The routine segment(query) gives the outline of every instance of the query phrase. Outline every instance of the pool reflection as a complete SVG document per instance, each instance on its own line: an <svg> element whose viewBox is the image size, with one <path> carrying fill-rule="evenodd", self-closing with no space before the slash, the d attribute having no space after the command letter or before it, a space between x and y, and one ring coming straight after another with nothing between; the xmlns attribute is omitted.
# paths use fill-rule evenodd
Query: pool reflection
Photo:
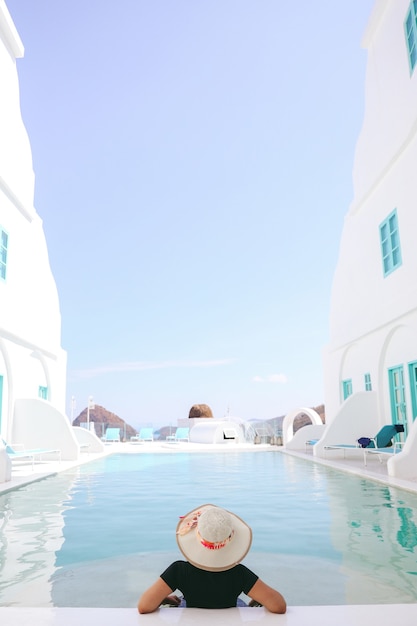
<svg viewBox="0 0 417 626"><path fill-rule="evenodd" d="M64 541L63 530L64 525L63 504L68 498L75 477L70 474L62 474L55 477L36 482L16 490L7 492L0 496L0 606L47 606L52 605L51 594L52 587L50 580L56 568L56 554L60 549Z"/></svg>

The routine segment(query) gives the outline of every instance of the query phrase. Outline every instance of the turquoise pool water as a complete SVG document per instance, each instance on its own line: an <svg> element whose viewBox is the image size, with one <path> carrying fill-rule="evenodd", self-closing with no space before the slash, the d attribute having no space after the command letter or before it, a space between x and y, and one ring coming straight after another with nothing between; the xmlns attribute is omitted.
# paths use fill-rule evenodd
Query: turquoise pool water
<svg viewBox="0 0 417 626"><path fill-rule="evenodd" d="M211 502L232 510L245 519L253 529L253 545L244 562L270 584L281 590L291 605L417 602L417 496L413 494L285 455L271 449L266 452L228 450L220 453L142 453L110 456L0 496L0 606L92 606L127 607L135 605L140 594L174 558L180 558L174 534L178 516L205 502Z"/></svg>

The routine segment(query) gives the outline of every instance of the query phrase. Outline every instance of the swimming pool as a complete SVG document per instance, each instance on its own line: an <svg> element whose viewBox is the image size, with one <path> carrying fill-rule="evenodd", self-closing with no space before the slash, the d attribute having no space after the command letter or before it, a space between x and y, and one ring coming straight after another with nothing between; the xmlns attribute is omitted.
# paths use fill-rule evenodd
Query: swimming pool
<svg viewBox="0 0 417 626"><path fill-rule="evenodd" d="M230 450L218 453L146 453L109 456L0 496L0 606L61 606L124 607L135 606L139 595L173 559L180 558L174 534L178 516L205 502L211 502L232 510L248 522L254 531L253 545L244 562L268 583L278 588L292 605L407 603L417 601L417 495L353 476L280 453L271 447L271 451L257 452Z"/></svg>

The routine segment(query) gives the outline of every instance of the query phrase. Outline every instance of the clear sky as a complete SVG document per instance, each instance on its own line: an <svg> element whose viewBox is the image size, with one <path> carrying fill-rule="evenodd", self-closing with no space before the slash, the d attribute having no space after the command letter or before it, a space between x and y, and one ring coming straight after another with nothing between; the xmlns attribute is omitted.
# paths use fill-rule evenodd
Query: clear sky
<svg viewBox="0 0 417 626"><path fill-rule="evenodd" d="M67 412L70 416L72 395L76 400L75 416L86 406L89 397L135 426L174 424L196 403L208 403L217 418L229 413L244 419L277 417L298 406L314 406L323 402L322 350L327 342L331 287L344 216L353 197L352 170L355 146L363 116L366 52L360 46L374 0L351 0L342 4L329 0L77 0L5 0L25 46L25 58L18 61L22 114L31 142L36 179L35 208L43 220L51 266L60 295L63 348L68 351Z"/></svg>

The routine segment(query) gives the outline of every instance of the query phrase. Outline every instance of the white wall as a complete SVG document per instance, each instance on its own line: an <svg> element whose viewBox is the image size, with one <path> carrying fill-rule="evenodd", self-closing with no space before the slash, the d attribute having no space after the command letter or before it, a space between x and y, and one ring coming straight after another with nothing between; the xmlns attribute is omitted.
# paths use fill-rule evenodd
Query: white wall
<svg viewBox="0 0 417 626"><path fill-rule="evenodd" d="M96 453L100 453L104 451L105 447L102 441L96 436L94 432L85 428L77 427L73 427L73 431L78 443L82 446L88 446L88 452Z"/></svg>
<svg viewBox="0 0 417 626"><path fill-rule="evenodd" d="M2 94L0 100L0 135L2 139L0 147L0 178L7 187L11 194L15 194L26 210L33 214L34 176L32 166L32 155L26 130L21 120L18 77L16 67L16 59L23 57L24 48L8 10L3 0L0 0L0 73L2 89Z"/></svg>
<svg viewBox="0 0 417 626"><path fill-rule="evenodd" d="M356 148L353 170L354 198L345 219L332 290L330 314L330 340L324 351L324 374L326 421L330 425L334 422L343 423L352 403L358 402L359 418L352 415L355 437L360 428L355 419L362 419L362 434L369 428L375 430L392 421L388 372L389 368L403 366L405 376L406 418L410 428L414 425L411 403L411 383L408 377L408 364L417 360L417 251L415 243L417 228L415 169L417 161L417 67L410 76L404 24L411 0L376 0L363 40L367 53L364 120ZM390 274L384 277L379 230L380 225L396 208L403 264ZM349 400L343 405L342 380L352 379L354 395L364 393L366 372L370 374L375 397L373 417L369 417L363 409L363 398ZM335 425L336 439L342 434Z"/></svg>
<svg viewBox="0 0 417 626"><path fill-rule="evenodd" d="M417 255L415 251L414 233L417 225L417 215L415 211L416 195L413 182L415 175L415 164L417 160L417 140L413 136L413 140L406 152L383 178L378 187L361 207L359 211L348 214L345 220L332 290L330 324L330 343L341 346L363 336L403 314L417 307L417 285L414 279L417 271ZM391 274L384 278L379 232L379 226L395 208L397 211L403 264Z"/></svg>
<svg viewBox="0 0 417 626"><path fill-rule="evenodd" d="M325 457L325 446L333 444L355 444L360 437L373 437L381 427L378 422L377 395L375 392L359 392L349 397L342 405L336 417L331 423L327 424L324 433L318 442L314 445L313 452L315 456L321 457Z"/></svg>
<svg viewBox="0 0 417 626"><path fill-rule="evenodd" d="M417 447L417 419L411 428L404 446L402 448L401 452L388 460L387 464L388 474L394 477L406 479L417 479L417 465L416 461Z"/></svg>
<svg viewBox="0 0 417 626"><path fill-rule="evenodd" d="M27 449L41 448L46 449L61 449L61 459L69 461L79 459L80 447L68 419L48 402L37 398L19 399L15 400L15 407L11 442L21 444Z"/></svg>
<svg viewBox="0 0 417 626"><path fill-rule="evenodd" d="M11 463L10 459L2 442L0 438L0 483L12 480L11 479Z"/></svg>
<svg viewBox="0 0 417 626"><path fill-rule="evenodd" d="M190 432L190 442L196 443L225 444L235 441L237 443L244 443L245 439L244 432L241 426L236 423L225 420L217 420L210 418L201 422L199 417ZM225 429L236 434L235 440L231 439L225 440L223 434Z"/></svg>
<svg viewBox="0 0 417 626"><path fill-rule="evenodd" d="M298 430L293 436L290 441L285 444L285 448L289 450L301 450L305 451L306 447L306 442L312 440L319 440L323 436L326 427L325 424L307 424Z"/></svg>
<svg viewBox="0 0 417 626"><path fill-rule="evenodd" d="M4 1L0 0L0 81L1 87L0 110L0 226L7 232L9 239L6 280L0 279L0 374L3 378L3 400L1 410L1 433L5 439L10 440L13 428L14 402L20 398L37 398L40 386L48 387L48 399L62 414L65 409L66 375L66 354L61 345L61 319L57 289L50 265L42 222L34 207L34 176L30 143L20 112L19 87L16 59L23 56L23 46ZM34 416L28 416L28 424Z"/></svg>
<svg viewBox="0 0 417 626"><path fill-rule="evenodd" d="M409 66L403 26L411 0L379 0L375 5L374 10L363 38L363 46L367 48L368 54L365 94L365 112L362 131L357 143L353 174L355 191L355 204L361 201L377 182L394 158L404 147L409 137L410 129L414 126L416 118L417 82L414 77L410 80Z"/></svg>

